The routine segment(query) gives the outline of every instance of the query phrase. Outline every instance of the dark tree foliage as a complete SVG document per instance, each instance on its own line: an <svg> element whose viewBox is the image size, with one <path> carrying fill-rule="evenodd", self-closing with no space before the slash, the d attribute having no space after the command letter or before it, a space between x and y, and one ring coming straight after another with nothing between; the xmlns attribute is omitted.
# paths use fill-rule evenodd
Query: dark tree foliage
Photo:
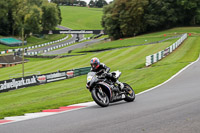
<svg viewBox="0 0 200 133"><path fill-rule="evenodd" d="M84 7L88 4L84 1L80 0L53 0L51 1L59 5L63 5L74 6L83 6Z"/></svg>
<svg viewBox="0 0 200 133"><path fill-rule="evenodd" d="M95 7L95 3L94 0L91 0L88 5L91 7Z"/></svg>
<svg viewBox="0 0 200 133"><path fill-rule="evenodd" d="M107 5L107 2L104 0L97 0L95 4L96 7L101 8L106 5Z"/></svg>
<svg viewBox="0 0 200 133"><path fill-rule="evenodd" d="M104 14L102 18L102 25L111 38L116 39L123 37L128 37L143 33L161 30L164 29L171 28L175 26L183 26L200 25L200 0L116 0L111 4L104 7Z"/></svg>
<svg viewBox="0 0 200 133"><path fill-rule="evenodd" d="M106 5L108 5L108 3L104 0L97 0L93 1L95 0L90 0L89 4L88 4L90 7L94 7L101 8Z"/></svg>
<svg viewBox="0 0 200 133"><path fill-rule="evenodd" d="M179 7L177 11L179 12L179 17L178 15L180 22L181 23L184 25L189 25L187 26L194 25L200 25L200 1L198 0L177 0L176 3L178 7Z"/></svg>
<svg viewBox="0 0 200 133"><path fill-rule="evenodd" d="M178 17L176 5L174 4L174 0L149 0L149 2L145 9L144 22L145 20L146 31L154 31L169 28L176 25L176 24L178 20L177 15Z"/></svg>
<svg viewBox="0 0 200 133"><path fill-rule="evenodd" d="M105 30L112 39L117 39L123 37L128 37L136 35L144 31L144 24L143 20L144 12L144 8L147 4L148 3L147 0L142 0L144 1L138 0L115 0L114 2L105 7L104 8L104 14L102 18L102 25L105 29Z"/></svg>
<svg viewBox="0 0 200 133"><path fill-rule="evenodd" d="M5 1L0 1L0 20L1 18L0 25L0 34L4 35L8 35L10 31L9 32L10 28L11 28L9 22L10 24L9 19L11 15L10 12L8 8L9 4Z"/></svg>
<svg viewBox="0 0 200 133"><path fill-rule="evenodd" d="M39 33L41 30L46 29L54 29L61 21L61 16L59 8L57 5L53 3L49 3L48 0L1 0L0 3L0 20L1 18L0 25L0 35L21 35L22 29L23 28L26 35L28 35L32 33Z"/></svg>

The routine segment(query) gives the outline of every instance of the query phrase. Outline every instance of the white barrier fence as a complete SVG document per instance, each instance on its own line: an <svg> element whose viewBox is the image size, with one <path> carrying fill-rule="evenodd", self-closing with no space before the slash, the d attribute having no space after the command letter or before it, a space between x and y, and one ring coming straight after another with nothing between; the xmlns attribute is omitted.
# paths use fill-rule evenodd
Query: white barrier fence
<svg viewBox="0 0 200 133"><path fill-rule="evenodd" d="M43 47L48 45L60 42L68 38L68 34L67 36L61 39L54 41L42 44L31 46L25 48L25 49L30 50L31 49ZM4 54L14 52L22 51L22 48L17 48L19 49L9 49L5 51L1 51L0 54Z"/></svg>
<svg viewBox="0 0 200 133"><path fill-rule="evenodd" d="M155 63L159 61L160 60L165 57L172 52L178 47L182 44L182 43L187 37L187 33L183 34L179 40L178 40L173 44L165 49L154 54L147 56L146 57L146 66L150 66L150 65Z"/></svg>
<svg viewBox="0 0 200 133"><path fill-rule="evenodd" d="M38 55L39 54L48 52L59 48L64 47L71 44L75 43L77 41L70 41L72 42L65 43L55 46L53 46L42 51L33 52L29 52L23 54L25 55ZM84 38L80 40L79 41L79 42L90 39L91 38Z"/></svg>
<svg viewBox="0 0 200 133"><path fill-rule="evenodd" d="M48 48L42 51L33 52L29 52L23 54L25 55L36 55L42 53L49 52L49 51L57 49L63 47L67 46L67 45L75 43L75 41L71 41L71 42L61 44L57 46L53 46L50 48ZM24 48L28 50L42 47L52 44L60 42L68 38L68 36L65 37L65 38L50 42L42 44L31 46ZM24 49L21 48L17 48L19 49L9 49L5 51L1 51L0 54L4 54L9 53L21 51ZM80 42L85 40L89 40L90 38L89 36L88 38L84 38L78 41Z"/></svg>

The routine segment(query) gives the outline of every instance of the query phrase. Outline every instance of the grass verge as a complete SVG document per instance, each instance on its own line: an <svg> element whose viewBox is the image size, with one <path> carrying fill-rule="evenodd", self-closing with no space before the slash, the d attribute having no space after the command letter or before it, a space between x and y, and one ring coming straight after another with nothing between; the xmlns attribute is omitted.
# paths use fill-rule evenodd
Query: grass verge
<svg viewBox="0 0 200 133"><path fill-rule="evenodd" d="M101 61L111 68L111 71L119 70L123 73L119 81L125 82L129 84L134 88L136 93L146 90L161 83L165 81L184 67L198 58L200 50L200 36L192 36L187 39L178 49L165 58L150 67L144 67L145 61L146 56L157 52L165 48L173 43L173 40L157 44L135 47L119 49L114 50L95 53L89 53L85 55L65 58L36 61L25 64L25 71L34 71L41 70L41 73L45 73L59 70L64 70L81 67L89 66L89 60L93 57L98 57ZM3 117L10 116L21 115L25 113L32 112L38 112L44 109L57 108L61 106L65 106L76 103L84 102L92 100L89 91L85 89L86 75L78 77L75 78L47 84L16 90L4 93L0 93L0 118L5 118ZM19 65L12 68L5 68L0 70L1 77L6 75L10 71L14 72L13 73L21 71L21 66Z"/></svg>

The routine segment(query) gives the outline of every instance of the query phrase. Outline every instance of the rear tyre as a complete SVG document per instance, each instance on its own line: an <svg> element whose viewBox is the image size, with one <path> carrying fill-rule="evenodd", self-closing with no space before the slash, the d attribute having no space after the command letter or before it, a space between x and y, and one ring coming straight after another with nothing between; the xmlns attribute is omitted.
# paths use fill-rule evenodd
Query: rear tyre
<svg viewBox="0 0 200 133"><path fill-rule="evenodd" d="M103 107L107 107L109 105L109 101L110 102L108 97L106 93L100 88L95 88L91 91L93 100L100 106Z"/></svg>
<svg viewBox="0 0 200 133"><path fill-rule="evenodd" d="M131 86L125 83L124 84L124 89L126 93L125 92L125 96L124 100L128 102L131 102L135 100L135 93Z"/></svg>

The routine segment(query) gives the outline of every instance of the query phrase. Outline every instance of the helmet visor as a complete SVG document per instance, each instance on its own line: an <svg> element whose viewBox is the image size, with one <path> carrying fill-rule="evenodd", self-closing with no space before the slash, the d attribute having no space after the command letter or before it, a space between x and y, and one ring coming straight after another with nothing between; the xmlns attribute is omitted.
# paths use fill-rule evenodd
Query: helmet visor
<svg viewBox="0 0 200 133"><path fill-rule="evenodd" d="M98 65L97 63L92 63L91 66L93 69L96 69Z"/></svg>

